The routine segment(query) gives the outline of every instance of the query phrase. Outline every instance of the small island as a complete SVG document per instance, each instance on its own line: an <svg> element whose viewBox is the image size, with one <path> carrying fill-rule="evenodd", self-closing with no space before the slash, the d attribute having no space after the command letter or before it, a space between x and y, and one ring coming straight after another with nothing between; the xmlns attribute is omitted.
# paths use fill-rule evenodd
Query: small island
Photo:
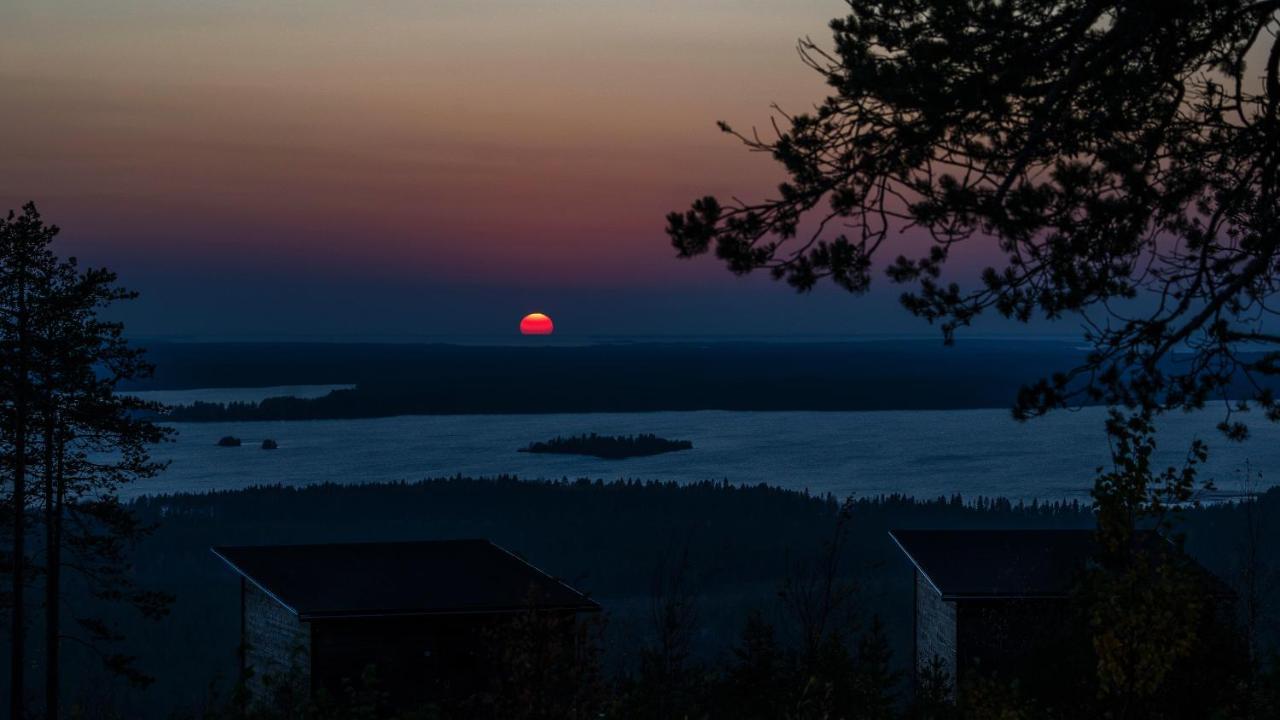
<svg viewBox="0 0 1280 720"><path fill-rule="evenodd" d="M586 455L607 459L622 459L632 457L648 456L677 451L693 449L692 441L664 439L654 434L640 434L632 436L603 436L592 433L588 435L579 435L565 438L559 437L543 442L535 442L524 448L520 448L518 452Z"/></svg>
<svg viewBox="0 0 1280 720"><path fill-rule="evenodd" d="M221 447L239 447L242 443L239 438L232 436L225 436L220 438L216 444Z"/></svg>
<svg viewBox="0 0 1280 720"><path fill-rule="evenodd" d="M264 450L273 450L278 449L278 443L273 439L265 439L262 441L261 448Z"/></svg>

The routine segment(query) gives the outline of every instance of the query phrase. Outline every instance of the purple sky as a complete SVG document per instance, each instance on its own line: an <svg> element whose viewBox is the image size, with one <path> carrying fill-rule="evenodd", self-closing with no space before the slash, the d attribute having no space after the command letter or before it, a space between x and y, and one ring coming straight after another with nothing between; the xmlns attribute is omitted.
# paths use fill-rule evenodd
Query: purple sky
<svg viewBox="0 0 1280 720"><path fill-rule="evenodd" d="M134 334L221 337L511 335L525 312L547 311L564 334L842 334L931 332L897 308L897 290L883 281L870 298L855 299L829 289L802 298L761 278L734 279L713 259L677 263L662 231L664 214L706 193L766 194L781 177L770 158L749 154L713 127L719 118L744 127L768 122L770 102L801 110L824 96L823 82L796 59L795 42L799 36L827 37L826 22L847 8L838 0L544 0L352 1L18 0L0 25L0 75L6 89L0 132L6 144L0 203L9 208L34 198L48 219L64 227L63 250L117 270L143 297L124 314Z"/></svg>

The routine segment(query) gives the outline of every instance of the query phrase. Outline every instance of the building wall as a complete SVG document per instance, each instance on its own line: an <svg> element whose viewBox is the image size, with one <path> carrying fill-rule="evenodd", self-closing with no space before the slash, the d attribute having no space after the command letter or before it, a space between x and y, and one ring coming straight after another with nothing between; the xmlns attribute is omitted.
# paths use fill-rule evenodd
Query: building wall
<svg viewBox="0 0 1280 720"><path fill-rule="evenodd" d="M264 681L268 676L298 685L301 691L310 691L310 629L308 624L300 622L293 613L251 583L242 582L244 663L245 669L252 671L249 681L249 690L257 695L264 691Z"/></svg>
<svg viewBox="0 0 1280 720"><path fill-rule="evenodd" d="M371 674L378 686L397 701L411 705L436 700L448 692L468 696L481 688L471 686L484 678L482 645L486 642L485 631L495 618L478 615L447 615L394 618L363 618L318 620L314 622L312 655L314 688L336 693L346 682L361 683Z"/></svg>
<svg viewBox="0 0 1280 720"><path fill-rule="evenodd" d="M1024 676L1028 668L1041 667L1070 656L1070 652L1088 652L1087 633L1076 631L1068 602L1060 599L1002 599L982 601L966 601L958 603L957 620L957 668L961 677L974 673L1011 677Z"/></svg>
<svg viewBox="0 0 1280 720"><path fill-rule="evenodd" d="M573 613L555 613L544 618L547 624L531 629L512 626L513 617L505 614L462 614L427 616L318 619L312 623L312 688L334 692L350 681L358 686L371 679L393 704L411 709L429 701L444 705L473 698L494 680L494 673L503 671L502 650L528 641L552 642L552 633L565 632L564 640L572 642Z"/></svg>
<svg viewBox="0 0 1280 720"><path fill-rule="evenodd" d="M940 594L931 586L922 572L916 571L916 616L915 620L916 638L916 668L924 668L936 657L942 661L942 667L953 680L956 676L957 616L955 603L943 601Z"/></svg>

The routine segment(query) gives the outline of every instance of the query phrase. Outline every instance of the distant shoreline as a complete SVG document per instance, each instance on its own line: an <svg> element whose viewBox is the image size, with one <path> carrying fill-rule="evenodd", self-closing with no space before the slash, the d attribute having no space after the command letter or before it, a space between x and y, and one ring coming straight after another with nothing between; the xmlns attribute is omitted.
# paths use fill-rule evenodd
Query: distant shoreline
<svg viewBox="0 0 1280 720"><path fill-rule="evenodd" d="M446 345L196 344L153 345L147 353L158 369L153 379L125 390L150 391L196 388L325 385L350 385L315 398L277 397L226 403L197 403L174 409L168 418L180 422L370 418L405 415L726 410L745 411L830 411L1009 408L1021 386L1052 372L1076 367L1083 353L1066 344L1054 342L971 341L952 347L919 339L853 342L809 343L669 343L607 344L587 346L469 347Z"/></svg>
<svg viewBox="0 0 1280 720"><path fill-rule="evenodd" d="M251 397L228 403L207 402L175 408L166 418L174 422L205 422L375 418L411 415L522 414L681 411L847 411L984 409L1012 407L1020 389L1047 377L1080 366L1086 354L1080 347L1066 342L965 339L950 347L920 339L814 343L647 343L580 346L501 346L255 343L158 344L148 348L148 357L157 367L155 377L122 389L127 392L289 386L343 386L317 397Z"/></svg>

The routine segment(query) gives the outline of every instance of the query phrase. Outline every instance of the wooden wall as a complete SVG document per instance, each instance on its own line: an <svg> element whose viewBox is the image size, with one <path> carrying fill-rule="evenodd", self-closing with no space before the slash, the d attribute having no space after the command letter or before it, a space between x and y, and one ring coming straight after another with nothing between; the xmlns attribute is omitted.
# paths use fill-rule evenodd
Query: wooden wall
<svg viewBox="0 0 1280 720"><path fill-rule="evenodd" d="M941 659L943 668L954 681L956 676L957 664L957 611L955 602L945 602L922 573L916 571L915 663L918 669L927 665L936 657Z"/></svg>
<svg viewBox="0 0 1280 720"><path fill-rule="evenodd" d="M252 670L248 689L256 695L263 691L263 681L269 675L300 684L304 692L310 689L310 628L289 610L251 583L242 582L244 669Z"/></svg>

